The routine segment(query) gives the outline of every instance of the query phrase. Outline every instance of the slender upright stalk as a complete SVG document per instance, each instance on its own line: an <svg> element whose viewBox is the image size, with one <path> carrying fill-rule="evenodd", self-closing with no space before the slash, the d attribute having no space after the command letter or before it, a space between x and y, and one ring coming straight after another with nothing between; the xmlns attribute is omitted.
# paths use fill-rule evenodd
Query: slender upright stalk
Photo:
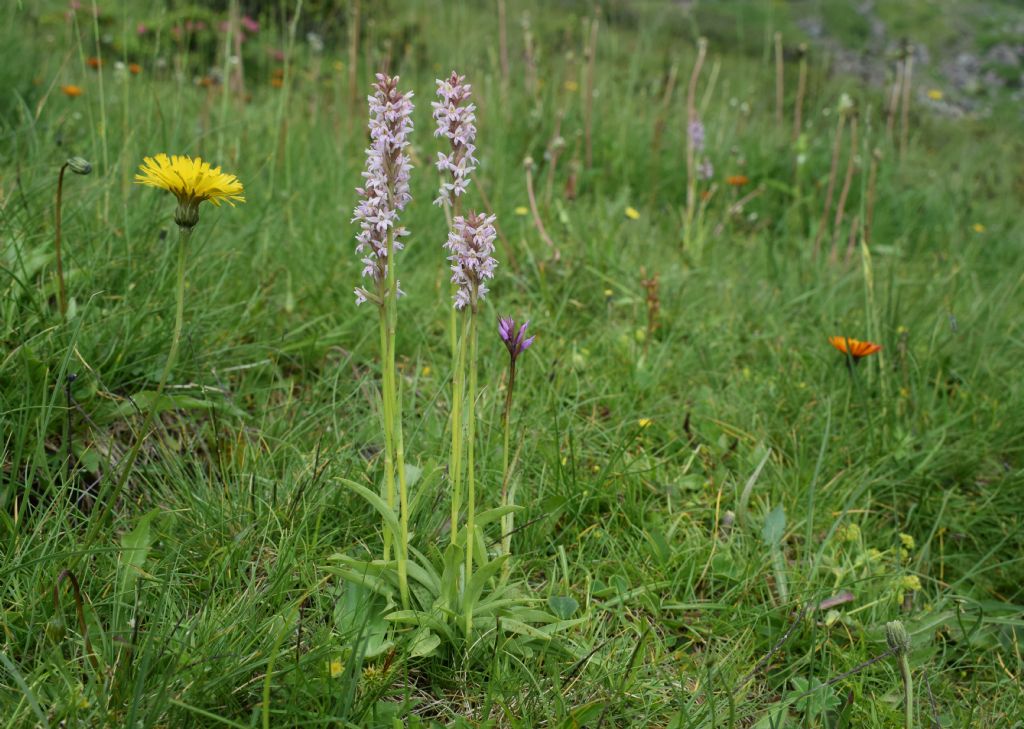
<svg viewBox="0 0 1024 729"><path fill-rule="evenodd" d="M904 700L905 718L905 725L906 729L913 729L914 724L913 705L913 695L914 695L912 674L908 657L905 653L899 656L900 670L905 692Z"/></svg>
<svg viewBox="0 0 1024 729"><path fill-rule="evenodd" d="M894 141L894 137L895 119L898 112L903 81L904 63L902 58L896 61L895 77L888 102L886 126L886 134L891 143Z"/></svg>
<svg viewBox="0 0 1024 729"><path fill-rule="evenodd" d="M387 343L385 370L387 377L384 382L385 390L383 399L389 403L385 410L385 418L389 419L391 448L394 460L394 469L397 473L400 523L400 533L396 538L395 550L398 567L399 586L403 608L408 608L409 599L407 577L408 537L408 499L404 460L401 414L401 404L396 385L396 351L397 298L398 294L394 251L394 235L389 228L387 242L388 249L384 304L387 327ZM395 509L394 478L392 474L392 483L388 487L388 507Z"/></svg>
<svg viewBox="0 0 1024 729"><path fill-rule="evenodd" d="M866 243L870 245L873 226L874 210L876 199L876 190L878 169L881 158L881 149L875 148L872 154L867 185L867 197L865 207L865 220L863 228L863 236Z"/></svg>
<svg viewBox="0 0 1024 729"><path fill-rule="evenodd" d="M840 111L838 117L832 152L832 156L825 202L813 245L813 258L817 259L832 203L835 187L839 158L841 149L842 135L845 124L846 114Z"/></svg>
<svg viewBox="0 0 1024 729"><path fill-rule="evenodd" d="M352 9L350 20L348 56L348 72L349 100L350 106L355 107L359 101L359 96L357 82L357 73L360 33L360 16L361 4L360 0L355 0L351 5Z"/></svg>
<svg viewBox="0 0 1024 729"><path fill-rule="evenodd" d="M691 230L696 210L697 190L696 149L691 135L687 135L686 163L687 167L686 216L684 235L684 239L687 249L691 241ZM699 38L697 57L691 74L687 96L687 111L688 125L698 121L698 114L696 106L696 91L700 72L706 56L707 42L706 38Z"/></svg>
<svg viewBox="0 0 1024 729"><path fill-rule="evenodd" d="M67 161L60 169L59 173L56 197L55 224L55 247L59 297L59 308L62 319L66 320L67 303L62 261L62 229L61 225L62 217L62 190L65 170L68 166Z"/></svg>
<svg viewBox="0 0 1024 729"><path fill-rule="evenodd" d="M774 37L775 63L776 84L775 89L775 118L778 126L782 127L783 123L784 87L784 66L782 36L781 32L775 32Z"/></svg>
<svg viewBox="0 0 1024 729"><path fill-rule="evenodd" d="M387 306L380 304L379 321L381 357L382 366L381 377L381 393L382 425L384 437L384 474L383 495L389 508L393 511L395 507L393 444L394 415L392 411L392 392L390 360L390 344ZM392 541L395 536L384 520L382 526L384 546L383 551L383 561L389 561Z"/></svg>
<svg viewBox="0 0 1024 729"><path fill-rule="evenodd" d="M507 36L506 4L504 0L497 0L498 10L499 38L499 56L501 72L501 89L503 102L507 99L510 73L510 69Z"/></svg>
<svg viewBox="0 0 1024 729"><path fill-rule="evenodd" d="M837 205L833 228L831 244L831 259L834 263L837 258L837 247L847 201L856 167L857 138L858 120L856 114L852 114L850 122L849 131L850 138L847 165L841 190Z"/></svg>
<svg viewBox="0 0 1024 729"><path fill-rule="evenodd" d="M899 148L900 159L902 160L906 153L909 135L909 109L911 97L913 62L913 47L908 45L907 56L905 62L905 71L903 77L901 119L900 141Z"/></svg>
<svg viewBox="0 0 1024 729"><path fill-rule="evenodd" d="M468 596L468 586L472 575L475 532L475 404L477 393L477 314L475 307L470 311L469 326L469 378L467 412L467 441L466 445L467 459L467 532L465 581ZM473 606L471 600L467 599L464 608L467 640L471 637L472 627Z"/></svg>
<svg viewBox="0 0 1024 729"><path fill-rule="evenodd" d="M801 44L798 49L799 57L798 85L794 111L793 140L795 141L799 137L802 127L802 121L803 105L806 92L808 70L807 55L807 48L806 44Z"/></svg>
<svg viewBox="0 0 1024 729"><path fill-rule="evenodd" d="M452 485L450 537L452 545L456 543L462 498L462 461L464 420L462 414L463 403L465 396L465 354L468 332L464 331L457 348L452 388L451 443L449 470L449 479ZM468 321L465 326L468 330Z"/></svg>
<svg viewBox="0 0 1024 729"><path fill-rule="evenodd" d="M585 160L586 168L590 169L593 163L592 136L593 107L596 53L596 46L598 35L600 12L598 7L591 23L589 40L587 44L585 53L587 62L584 116L585 136Z"/></svg>
<svg viewBox="0 0 1024 729"><path fill-rule="evenodd" d="M103 527L112 512L133 468L146 435L159 408L159 402L177 357L183 324L184 290L186 254L192 230L190 226L179 226L175 299L175 316L170 349L159 379L153 405L147 412L138 436L127 456L121 464L121 471L108 494L100 494L97 499L102 509L98 516L90 519L91 524L85 538L82 554L87 553L89 546ZM69 569L73 569L76 560Z"/></svg>
<svg viewBox="0 0 1024 729"><path fill-rule="evenodd" d="M502 418L503 430L503 473L501 489L501 507L509 506L508 489L511 478L510 465L510 418L516 374L516 357L510 357L508 383ZM502 554L507 555L511 554L511 529L506 527L508 523L506 516L502 516ZM506 562L506 567L510 563Z"/></svg>

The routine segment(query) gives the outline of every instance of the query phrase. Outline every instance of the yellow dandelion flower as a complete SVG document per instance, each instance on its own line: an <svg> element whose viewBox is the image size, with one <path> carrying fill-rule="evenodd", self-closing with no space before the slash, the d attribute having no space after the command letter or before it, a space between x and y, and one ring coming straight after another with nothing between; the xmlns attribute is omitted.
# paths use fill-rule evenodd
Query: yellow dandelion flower
<svg viewBox="0 0 1024 729"><path fill-rule="evenodd" d="M564 83L564 90L571 92L575 92L579 90L579 83L573 80L566 80Z"/></svg>
<svg viewBox="0 0 1024 729"><path fill-rule="evenodd" d="M235 175L222 172L220 167L213 167L199 157L193 159L187 156L160 154L153 157L146 157L135 177L136 183L166 190L174 194L179 202L174 221L182 228L192 228L198 220L198 208L200 203L207 200L218 206L223 199L233 206L235 201L245 203L242 184Z"/></svg>
<svg viewBox="0 0 1024 729"><path fill-rule="evenodd" d="M343 670L343 665L341 659L334 659L329 662L328 666L328 670L331 678L336 678L342 674Z"/></svg>
<svg viewBox="0 0 1024 729"><path fill-rule="evenodd" d="M943 92L939 89L933 89L928 90L927 95L929 99L936 101L941 101L944 96Z"/></svg>
<svg viewBox="0 0 1024 729"><path fill-rule="evenodd" d="M517 206L514 210L515 215L520 216L527 216L530 211L526 206Z"/></svg>
<svg viewBox="0 0 1024 729"><path fill-rule="evenodd" d="M972 229L975 233L980 234L984 233L986 230L986 226L981 223L973 223Z"/></svg>
<svg viewBox="0 0 1024 729"><path fill-rule="evenodd" d="M915 541L913 536L902 532L899 536L900 541L905 548L912 551L915 547Z"/></svg>
<svg viewBox="0 0 1024 729"><path fill-rule="evenodd" d="M625 216L632 220L636 220L640 218L640 212L634 207L629 206L625 208Z"/></svg>
<svg viewBox="0 0 1024 729"><path fill-rule="evenodd" d="M422 376L424 377L428 377L432 374L432 370L430 366L424 366L422 369Z"/></svg>
<svg viewBox="0 0 1024 729"><path fill-rule="evenodd" d="M653 422L651 418L641 418L637 421L640 428L646 428L650 426Z"/></svg>

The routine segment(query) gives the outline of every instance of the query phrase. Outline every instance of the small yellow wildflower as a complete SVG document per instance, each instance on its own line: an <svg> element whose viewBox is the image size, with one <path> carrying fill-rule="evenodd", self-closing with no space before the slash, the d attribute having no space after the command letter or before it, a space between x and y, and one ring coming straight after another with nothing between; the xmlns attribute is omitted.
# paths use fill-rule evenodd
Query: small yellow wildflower
<svg viewBox="0 0 1024 729"><path fill-rule="evenodd" d="M430 366L424 366L422 369L422 376L424 377L428 377L432 374L432 370Z"/></svg>
<svg viewBox="0 0 1024 729"><path fill-rule="evenodd" d="M943 99L944 95L942 91L938 89L932 89L928 90L927 95L929 99L936 101L940 101Z"/></svg>
<svg viewBox="0 0 1024 729"><path fill-rule="evenodd" d="M629 206L625 208L625 213L626 217L632 220L636 220L640 218L640 214L638 210L633 207Z"/></svg>
<svg viewBox="0 0 1024 729"><path fill-rule="evenodd" d="M579 88L579 84L574 80L566 80L564 83L564 90L571 92L576 92Z"/></svg>
<svg viewBox="0 0 1024 729"><path fill-rule="evenodd" d="M975 233L980 234L984 233L986 230L986 226L981 223L975 223L972 225L972 229Z"/></svg>
<svg viewBox="0 0 1024 729"><path fill-rule="evenodd" d="M916 575L904 575L900 581L900 589L906 591L920 591L922 587L920 580Z"/></svg>
<svg viewBox="0 0 1024 729"><path fill-rule="evenodd" d="M514 210L515 215L520 216L527 216L530 212L528 207L524 206L517 206Z"/></svg>
<svg viewBox="0 0 1024 729"><path fill-rule="evenodd" d="M181 228L192 228L198 220L198 208L200 203L208 200L218 207L222 199L233 206L235 201L245 202L242 184L235 175L223 173L220 167L213 167L199 157L193 159L187 156L161 154L151 157L145 157L134 182L173 192L179 202L175 215L175 221Z"/></svg>
<svg viewBox="0 0 1024 729"><path fill-rule="evenodd" d="M912 551L915 547L915 541L913 536L902 532L899 536L900 541L905 548Z"/></svg>
<svg viewBox="0 0 1024 729"><path fill-rule="evenodd" d="M643 429L649 427L653 422L651 418L645 418L647 417L638 419L638 426Z"/></svg>
<svg viewBox="0 0 1024 729"><path fill-rule="evenodd" d="M603 289L603 293L606 298L612 298L614 294L613 290L609 288Z"/></svg>
<svg viewBox="0 0 1024 729"><path fill-rule="evenodd" d="M331 678L336 678L343 673L343 665L341 659L334 659L329 662L328 666L328 670Z"/></svg>

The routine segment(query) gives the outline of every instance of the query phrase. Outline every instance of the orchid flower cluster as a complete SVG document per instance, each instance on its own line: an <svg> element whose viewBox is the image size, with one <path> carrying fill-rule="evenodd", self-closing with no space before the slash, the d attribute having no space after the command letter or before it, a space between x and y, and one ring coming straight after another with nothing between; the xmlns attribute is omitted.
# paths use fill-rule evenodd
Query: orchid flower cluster
<svg viewBox="0 0 1024 729"><path fill-rule="evenodd" d="M469 102L472 87L464 82L466 78L454 72L446 79L437 79L437 95L441 100L432 102L433 116L436 123L435 137L447 137L451 144L451 153L439 152L436 167L441 174L450 173L450 181L442 179L438 195L433 204L451 206L457 198L465 193L478 161L474 156L476 131L475 105Z"/></svg>
<svg viewBox="0 0 1024 729"><path fill-rule="evenodd" d="M372 300L379 304L384 302L389 260L394 252L403 249L401 238L408 235L407 229L399 225L399 214L411 200L409 185L411 162L408 154L409 136L413 129L411 92L401 94L397 88L398 78L378 74L373 95L368 97L371 117L368 126L372 143L366 151L366 169L363 173L364 187L356 188L361 198L354 212L353 222L361 223L355 251L363 256L363 277L374 281L373 291L358 286L355 290L357 304ZM396 296L402 294L396 285Z"/></svg>
<svg viewBox="0 0 1024 729"><path fill-rule="evenodd" d="M366 165L352 222L360 223L355 248L363 263L362 275L370 283L355 289L356 303L373 302L379 307L382 351L381 404L384 444L384 562L389 563L391 544L394 548L403 608L408 608L409 496L405 476L401 396L395 358L397 299L401 296L394 258L408 232L398 218L411 199L409 183L411 166L408 150L413 129L411 92L403 93L398 89L399 78L378 74L369 103L370 146L366 151ZM453 360L450 479L452 516L450 529L453 548L465 550L463 585L468 587L474 568L473 546L481 542L475 523L476 498L475 457L477 387L478 310L498 265L495 255L496 216L475 212L461 213L461 203L477 164L475 106L470 102L471 86L454 71L447 79L436 80L439 100L432 103L436 137L448 138L451 150L439 153L436 166L443 175L435 204L444 206L450 229L444 245L451 272L453 304L451 322ZM512 365L503 420L506 430L502 506L509 506L509 418L515 359L533 343L533 337L526 337L526 323L515 332L512 319L501 319L497 333L509 349ZM464 588L465 635L472 631L473 591ZM511 522L503 520L502 552L509 554ZM465 522L461 528L463 470L468 494ZM462 334L458 336L458 315L463 317Z"/></svg>
<svg viewBox="0 0 1024 729"><path fill-rule="evenodd" d="M699 118L693 118L688 125L688 138L694 154L697 155L703 152L705 148L705 128L702 122ZM697 172L699 179L706 181L711 179L714 174L714 168L709 158L705 155L699 163Z"/></svg>
<svg viewBox="0 0 1024 729"><path fill-rule="evenodd" d="M455 216L453 226L444 247L452 253L448 258L451 263L452 276L450 281L456 285L454 307L460 311L468 306L475 312L478 301L486 296L489 290L485 282L493 278L497 262L494 256L494 242L496 237L495 216L472 213L467 216Z"/></svg>

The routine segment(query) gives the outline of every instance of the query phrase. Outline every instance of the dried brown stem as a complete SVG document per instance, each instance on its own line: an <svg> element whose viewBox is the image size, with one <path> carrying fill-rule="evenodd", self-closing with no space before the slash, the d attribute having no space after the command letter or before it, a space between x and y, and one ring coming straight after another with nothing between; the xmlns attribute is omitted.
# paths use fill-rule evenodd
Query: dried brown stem
<svg viewBox="0 0 1024 729"><path fill-rule="evenodd" d="M497 0L498 8L499 40L499 55L501 72L502 94L503 98L507 96L510 73L510 69L507 36L507 29L506 6L505 0Z"/></svg>
<svg viewBox="0 0 1024 729"><path fill-rule="evenodd" d="M526 174L526 183L529 203L535 225L542 239L552 252L553 261L560 261L560 253L544 227L538 208L534 191L533 178L533 173L534 163L532 158L527 158L524 163Z"/></svg>
<svg viewBox="0 0 1024 729"><path fill-rule="evenodd" d="M866 244L870 244L873 225L874 212L876 197L877 176L879 164L881 159L881 150L877 148L872 152L872 159L870 164L868 181L867 185L865 219L863 230L863 237Z"/></svg>
<svg viewBox="0 0 1024 729"><path fill-rule="evenodd" d="M503 246L510 267L518 273L520 269L512 246L495 219L494 226L498 237ZM474 178L482 203L488 215L494 216L493 208L485 191L482 181L478 178Z"/></svg>
<svg viewBox="0 0 1024 729"><path fill-rule="evenodd" d="M896 66L894 83L889 96L887 113L886 128L886 135L891 142L894 138L895 120L898 111L903 80L903 58L897 60Z"/></svg>
<svg viewBox="0 0 1024 729"><path fill-rule="evenodd" d="M913 46L908 46L907 57L905 63L905 70L903 78L902 99L900 144L899 149L900 159L902 160L905 155L908 143L909 135L909 109L911 97L913 62Z"/></svg>
<svg viewBox="0 0 1024 729"><path fill-rule="evenodd" d="M830 256L833 262L837 259L837 243L841 230L846 204L851 187L853 177L856 167L857 141L858 119L854 113L851 117L849 128L850 138L847 165L836 211L832 235Z"/></svg>
<svg viewBox="0 0 1024 729"><path fill-rule="evenodd" d="M794 114L793 137L794 142L799 137L802 127L802 119L804 99L806 92L808 68L807 57L807 45L802 43L799 47L799 60L798 83Z"/></svg>
<svg viewBox="0 0 1024 729"><path fill-rule="evenodd" d="M815 237L813 248L813 258L817 260L820 250L820 246L828 220L834 193L843 131L846 118L846 114L840 111L837 125L833 147L826 197L821 217Z"/></svg>
<svg viewBox="0 0 1024 729"><path fill-rule="evenodd" d="M592 142L593 104L595 75L596 53L600 14L599 6L595 11L595 16L591 22L589 40L585 49L585 58L587 62L584 117L585 135L585 160L586 168L591 169L593 161Z"/></svg>

